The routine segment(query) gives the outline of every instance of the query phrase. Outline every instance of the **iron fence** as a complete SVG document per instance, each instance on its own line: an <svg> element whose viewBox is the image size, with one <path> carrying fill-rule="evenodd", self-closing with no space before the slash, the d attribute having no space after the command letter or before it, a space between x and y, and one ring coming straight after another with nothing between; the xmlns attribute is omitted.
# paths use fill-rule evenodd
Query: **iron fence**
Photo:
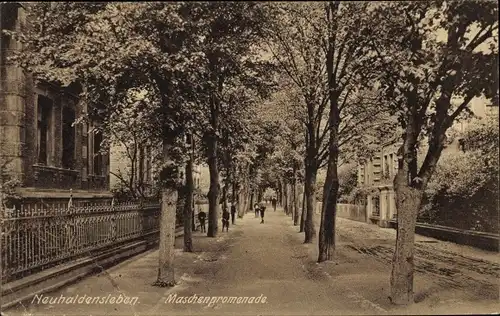
<svg viewBox="0 0 500 316"><path fill-rule="evenodd" d="M17 208L3 210L0 214L1 218L1 277L4 282L8 282L47 268L88 255L136 239L148 237L157 238L159 229L160 205L156 202L136 203L128 202L115 204L110 201L84 202L72 204L56 202L35 202L22 205Z"/></svg>

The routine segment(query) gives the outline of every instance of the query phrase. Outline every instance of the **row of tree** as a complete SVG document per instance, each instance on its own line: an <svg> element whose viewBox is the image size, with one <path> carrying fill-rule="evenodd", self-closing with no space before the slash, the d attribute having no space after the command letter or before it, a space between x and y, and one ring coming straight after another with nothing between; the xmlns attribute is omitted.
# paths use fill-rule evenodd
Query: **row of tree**
<svg viewBox="0 0 500 316"><path fill-rule="evenodd" d="M442 151L447 129L468 110L469 103L475 96L497 100L497 7L491 2L469 2L451 3L447 1L368 3L334 1L322 3L197 2L117 3L38 3L27 6L27 26L21 33L5 32L23 43L16 62L40 79L64 85L77 83L83 87L82 98L89 107L88 116L105 131L139 131L141 139L162 150L161 163L162 210L158 285L174 285L174 245L175 211L179 190L187 201L185 210L186 250L191 250L192 167L194 162L205 161L210 171L208 237L216 237L219 197L226 204L231 191L240 217L260 197L265 186L275 186L287 212L293 215L294 223L303 222L306 243L312 242L315 236L314 221L317 171L324 166L328 173L324 185L319 236L319 262L333 259L335 247L335 216L339 186L338 167L340 162L369 155L381 137L391 130L402 130L398 173L394 181L398 214L398 231L391 278L391 297L394 303L407 304L413 301L413 244L416 219L424 191ZM418 170L416 149L425 136L429 144L422 166ZM187 187L183 183L179 166L183 166ZM304 199L301 215L299 196L302 190Z"/></svg>
<svg viewBox="0 0 500 316"><path fill-rule="evenodd" d="M497 62L498 46L496 39L498 23L496 6L492 3L435 1L408 3L348 3L340 2L292 4L285 3L278 6L282 15L271 32L268 48L286 79L285 102L280 101L283 96L276 96L272 108L285 107L275 117L282 123L284 134L274 158L278 170L271 171L279 179L274 185L288 214L293 214L294 224L298 222L297 180L303 183L305 191L299 231L305 231L305 243L311 242L315 234L314 221L317 170L325 165L327 174L323 188L318 261L331 260L335 249L335 219L339 188L338 166L354 157L361 159L369 157L380 141L397 135L402 144L398 153L399 167L394 182L398 215L398 232L391 277L391 300L397 304L407 304L413 301L413 249L415 225L424 194L446 143L446 133L455 121L470 117L470 103L475 98L488 99L497 107L498 89ZM301 138L302 144L290 140L290 131L293 136ZM423 152L423 161L417 162L419 147Z"/></svg>

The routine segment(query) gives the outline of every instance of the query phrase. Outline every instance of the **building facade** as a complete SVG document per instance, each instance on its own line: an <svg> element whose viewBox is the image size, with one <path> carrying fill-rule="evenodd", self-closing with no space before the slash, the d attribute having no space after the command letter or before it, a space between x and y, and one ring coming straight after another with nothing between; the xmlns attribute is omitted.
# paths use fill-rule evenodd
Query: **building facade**
<svg viewBox="0 0 500 316"><path fill-rule="evenodd" d="M369 159L363 162L358 164L358 188L362 188L365 195L356 203L366 206L366 217L368 222L376 224L382 227L390 227L390 221L395 219L397 214L393 184L394 178L398 170L398 158L397 153L402 144L399 139L393 137L382 144L378 152ZM491 116L498 116L498 105L489 105L482 99L473 99L470 107L475 116L472 120L455 123L448 132L448 142L442 152L454 152L464 150L461 137L454 137L451 135L463 133L475 123L486 119ZM425 145L419 152L426 152Z"/></svg>
<svg viewBox="0 0 500 316"><path fill-rule="evenodd" d="M396 214L396 210L393 186L393 181L398 169L398 160L397 153L401 143L392 138L381 146L380 151L364 162L358 165L358 187L363 188L366 194L362 201L357 201L357 203L366 205L366 217L369 222L377 224L382 227L389 227L389 221L394 218Z"/></svg>
<svg viewBox="0 0 500 316"><path fill-rule="evenodd" d="M86 110L86 105L77 98L80 92L78 85L63 88L49 83L35 81L33 77L11 62L9 58L17 50L21 48L21 44L10 37L2 35L0 45L0 165L2 169L3 181L15 179L20 182L19 195L24 198L67 198L71 194L76 198L109 197L109 156L100 153L101 147L102 135L94 130L90 124L73 124ZM14 3L3 3L1 7L1 28L17 31L26 26L24 7Z"/></svg>

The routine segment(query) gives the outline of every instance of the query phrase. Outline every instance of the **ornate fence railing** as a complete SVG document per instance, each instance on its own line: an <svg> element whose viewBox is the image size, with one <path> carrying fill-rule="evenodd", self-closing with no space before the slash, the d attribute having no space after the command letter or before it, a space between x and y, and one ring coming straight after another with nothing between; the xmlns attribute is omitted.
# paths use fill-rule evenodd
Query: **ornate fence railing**
<svg viewBox="0 0 500 316"><path fill-rule="evenodd" d="M102 201L98 203L76 203L72 205L54 202L45 203L41 202L26 204L16 208L0 211L1 226L1 277L4 282L8 282L68 261L74 260L136 239L140 239L148 237L157 238L159 229L160 205L154 202L144 203L113 203L109 201Z"/></svg>

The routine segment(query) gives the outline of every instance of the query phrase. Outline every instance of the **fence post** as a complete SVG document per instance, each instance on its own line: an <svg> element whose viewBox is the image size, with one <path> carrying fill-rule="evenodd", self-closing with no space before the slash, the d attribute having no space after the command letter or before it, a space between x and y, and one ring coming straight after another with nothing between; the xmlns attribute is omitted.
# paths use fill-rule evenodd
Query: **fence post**
<svg viewBox="0 0 500 316"><path fill-rule="evenodd" d="M67 249L70 253L74 253L75 251L75 234L76 220L73 203L72 189L70 189L70 198L68 202L67 211L68 217L66 221L66 231L68 243L67 244Z"/></svg>
<svg viewBox="0 0 500 316"><path fill-rule="evenodd" d="M110 230L111 240L112 242L116 241L117 237L117 225L116 220L115 203L115 199L113 196L111 203L111 232Z"/></svg>

